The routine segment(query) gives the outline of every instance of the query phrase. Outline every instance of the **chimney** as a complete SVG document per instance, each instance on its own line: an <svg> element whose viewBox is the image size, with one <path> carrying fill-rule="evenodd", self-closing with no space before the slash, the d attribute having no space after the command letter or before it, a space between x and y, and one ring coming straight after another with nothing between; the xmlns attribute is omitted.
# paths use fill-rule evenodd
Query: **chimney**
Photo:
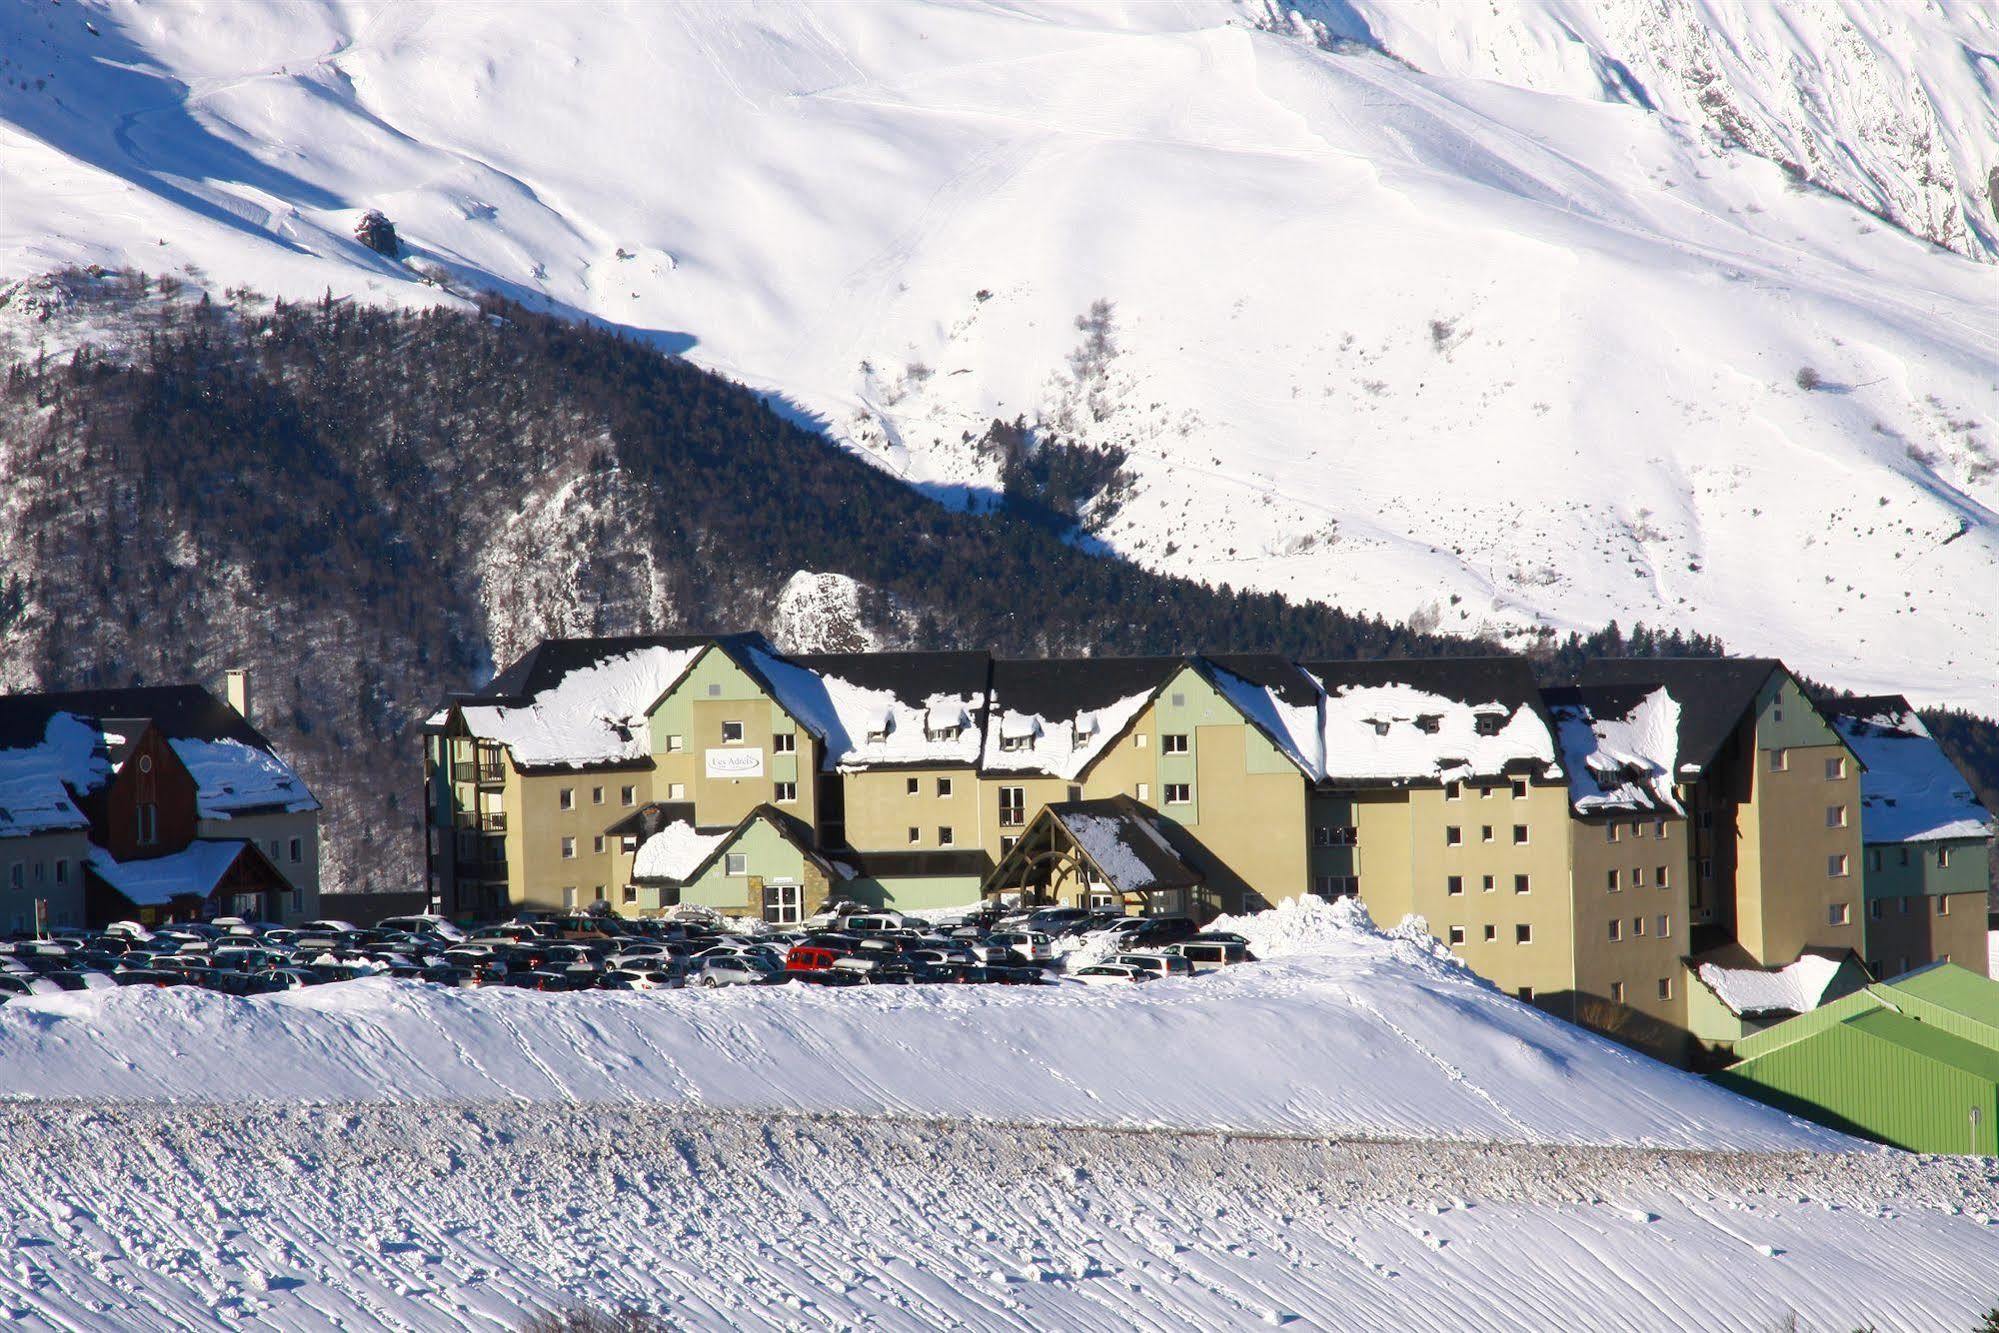
<svg viewBox="0 0 1999 1333"><path fill-rule="evenodd" d="M251 721L251 690L248 670L239 668L227 670L225 674L225 694L227 703L247 722Z"/></svg>

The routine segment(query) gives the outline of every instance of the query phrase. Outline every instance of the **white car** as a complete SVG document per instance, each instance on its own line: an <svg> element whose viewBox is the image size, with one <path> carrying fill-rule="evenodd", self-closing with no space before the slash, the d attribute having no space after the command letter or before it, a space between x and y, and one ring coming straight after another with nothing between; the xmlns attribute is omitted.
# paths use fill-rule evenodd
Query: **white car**
<svg viewBox="0 0 1999 1333"><path fill-rule="evenodd" d="M1163 952L1140 951L1120 953L1109 960L1111 965L1132 967L1147 972L1157 980L1172 976L1192 976L1195 970L1191 961L1181 955Z"/></svg>
<svg viewBox="0 0 1999 1333"><path fill-rule="evenodd" d="M1124 963L1107 963L1086 967L1073 974L1073 980L1085 985L1127 985L1144 983L1154 979L1154 973Z"/></svg>
<svg viewBox="0 0 1999 1333"><path fill-rule="evenodd" d="M980 943L973 946L972 952L980 963L1003 963L1016 961L1034 963L1047 962L1053 958L1052 941L1048 935L1035 931L1009 931L993 934Z"/></svg>
<svg viewBox="0 0 1999 1333"><path fill-rule="evenodd" d="M898 913L889 912L853 915L846 918L839 927L843 933L869 933L899 930L919 923Z"/></svg>
<svg viewBox="0 0 1999 1333"><path fill-rule="evenodd" d="M762 984L772 977L781 975L781 969L761 954L705 956L700 962L700 969L695 981L701 986L710 987L729 985Z"/></svg>

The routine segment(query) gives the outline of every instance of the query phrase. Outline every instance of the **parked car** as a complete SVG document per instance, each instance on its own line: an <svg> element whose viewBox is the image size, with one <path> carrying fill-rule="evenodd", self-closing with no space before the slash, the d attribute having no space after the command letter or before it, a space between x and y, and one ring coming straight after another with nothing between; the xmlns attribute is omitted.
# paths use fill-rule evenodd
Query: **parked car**
<svg viewBox="0 0 1999 1333"><path fill-rule="evenodd" d="M1156 979L1177 976L1191 976L1195 972L1190 960L1179 954L1163 951L1155 952L1127 952L1118 954L1109 960L1110 964L1133 967L1147 972Z"/></svg>
<svg viewBox="0 0 1999 1333"><path fill-rule="evenodd" d="M447 964L436 964L422 969L420 980L450 988L477 988L483 984L478 973L473 969Z"/></svg>
<svg viewBox="0 0 1999 1333"><path fill-rule="evenodd" d="M784 969L788 972L811 972L831 969L838 960L849 955L830 948L814 945L799 944L794 946L787 952Z"/></svg>
<svg viewBox="0 0 1999 1333"><path fill-rule="evenodd" d="M44 979L67 991L114 988L117 984L106 972L91 970L64 970L49 973Z"/></svg>
<svg viewBox="0 0 1999 1333"><path fill-rule="evenodd" d="M913 919L894 912L851 915L841 922L842 932L863 934L898 930L918 923Z"/></svg>
<svg viewBox="0 0 1999 1333"><path fill-rule="evenodd" d="M859 986L867 984L867 978L859 972L836 968L829 968L824 970L802 971L792 971L785 974L785 981L816 986L835 987Z"/></svg>
<svg viewBox="0 0 1999 1333"><path fill-rule="evenodd" d="M433 934L448 940L456 941L464 938L464 932L445 917L433 914L415 914L385 918L378 923L379 928L404 931L414 934Z"/></svg>
<svg viewBox="0 0 1999 1333"><path fill-rule="evenodd" d="M706 987L749 984L764 984L782 975L782 970L765 955L757 953L710 956L702 959L699 970L693 979L700 985Z"/></svg>
<svg viewBox="0 0 1999 1333"><path fill-rule="evenodd" d="M124 969L113 974L113 981L120 986L131 986L148 985L158 987L182 986L190 984L190 978L180 972L151 969Z"/></svg>
<svg viewBox="0 0 1999 1333"><path fill-rule="evenodd" d="M1122 963L1107 963L1086 967L1073 974L1075 980L1086 985L1122 985L1142 983L1153 979L1153 974L1143 969Z"/></svg>
<svg viewBox="0 0 1999 1333"><path fill-rule="evenodd" d="M1214 971L1226 966L1254 960L1246 945L1238 940L1200 936L1167 948L1187 959L1196 973Z"/></svg>
<svg viewBox="0 0 1999 1333"><path fill-rule="evenodd" d="M1198 927L1191 917L1179 916L1162 916L1158 917L1130 918L1130 926L1121 924L1116 928L1127 944L1142 944L1151 948L1184 941L1198 935Z"/></svg>
<svg viewBox="0 0 1999 1333"><path fill-rule="evenodd" d="M1016 961L1034 963L1049 961L1053 957L1052 942L1047 934L1037 931L1024 931L997 932L971 948L977 961L988 963Z"/></svg>

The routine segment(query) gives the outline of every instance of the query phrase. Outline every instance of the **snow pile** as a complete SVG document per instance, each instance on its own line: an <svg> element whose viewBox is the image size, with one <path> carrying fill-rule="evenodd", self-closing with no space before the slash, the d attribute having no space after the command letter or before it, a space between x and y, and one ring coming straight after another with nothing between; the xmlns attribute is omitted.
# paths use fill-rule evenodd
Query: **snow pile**
<svg viewBox="0 0 1999 1333"><path fill-rule="evenodd" d="M1326 777L1337 780L1405 782L1472 780L1505 776L1511 766L1527 764L1547 771L1555 767L1554 741L1540 717L1528 708L1513 709L1495 701L1473 706L1403 684L1385 686L1337 687L1323 698Z"/></svg>
<svg viewBox="0 0 1999 1333"><path fill-rule="evenodd" d="M58 712L47 720L42 741L34 746L0 750L0 836L14 837L59 830L88 828L88 821L71 798L72 791L84 795L108 781L112 772L97 729L68 713Z"/></svg>
<svg viewBox="0 0 1999 1333"><path fill-rule="evenodd" d="M1658 811L1684 814L1673 791L1680 706L1663 687L1649 692L1628 714L1610 717L1586 704L1551 705L1550 712L1556 723L1564 768L1568 775L1572 807L1579 813Z"/></svg>
<svg viewBox="0 0 1999 1333"><path fill-rule="evenodd" d="M614 655L571 672L523 706L464 703L459 709L472 735L508 746L517 767L579 766L644 759L650 751L646 714L692 666L703 649L650 646Z"/></svg>
<svg viewBox="0 0 1999 1333"><path fill-rule="evenodd" d="M662 879L684 883L729 836L728 832L702 833L685 821L674 820L640 844L634 859L633 877L642 880Z"/></svg>
<svg viewBox="0 0 1999 1333"><path fill-rule="evenodd" d="M205 899L248 844L237 840L196 840L179 852L148 859L118 862L104 849L92 845L88 854L90 869L135 906L164 906L179 896Z"/></svg>
<svg viewBox="0 0 1999 1333"><path fill-rule="evenodd" d="M994 700L995 721L988 729L980 765L990 771L1042 773L1073 780L1122 733L1152 699L1152 691L1130 695L1102 708L1082 711L1071 717L1053 719L1005 708L1001 699Z"/></svg>
<svg viewBox="0 0 1999 1333"><path fill-rule="evenodd" d="M1798 1014L1817 1009L1840 967L1840 960L1815 954L1805 954L1781 969L1726 968L1711 964L1700 964L1697 971L1700 980L1737 1016L1746 1017L1783 1013Z"/></svg>
<svg viewBox="0 0 1999 1333"><path fill-rule="evenodd" d="M1968 780L1950 761L1914 710L1897 697L1868 712L1832 712L1832 722L1865 766L1861 775L1863 840L1869 844L1991 837L1993 821L1978 800Z"/></svg>
<svg viewBox="0 0 1999 1333"><path fill-rule="evenodd" d="M1210 932L1238 934L1249 942L1248 947L1259 960L1336 955L1352 948L1356 940L1377 941L1395 957L1415 962L1461 967L1460 961L1431 934L1421 919L1412 916L1396 927L1384 930L1376 926L1364 904L1356 897L1329 899L1313 894L1302 894L1282 900L1269 910L1237 916L1219 916L1205 928Z"/></svg>
<svg viewBox="0 0 1999 1333"><path fill-rule="evenodd" d="M1514 1000L1410 940L1378 933L1349 907L1314 925L1307 905L1276 913L1270 929L1242 922L1270 948L1285 936L1312 940L1310 953L1137 987L782 987L545 995L502 989L459 991L377 977L244 1001L199 990L137 988L20 998L0 1008L0 1096L137 1098L224 1102L288 1099L646 1102L729 1109L1505 1141L1829 1150L1851 1143L1644 1058Z"/></svg>
<svg viewBox="0 0 1999 1333"><path fill-rule="evenodd" d="M823 742L822 769L832 771L896 763L975 764L979 756L984 699L976 696L932 694L918 701L904 701L891 691L860 686L827 672L818 672L782 660L754 647L749 656L785 711Z"/></svg>
<svg viewBox="0 0 1999 1333"><path fill-rule="evenodd" d="M173 739L170 743L176 755L193 776L198 788L198 814L205 819L226 819L239 814L273 811L302 812L319 809L319 803L287 764L271 752L236 740Z"/></svg>

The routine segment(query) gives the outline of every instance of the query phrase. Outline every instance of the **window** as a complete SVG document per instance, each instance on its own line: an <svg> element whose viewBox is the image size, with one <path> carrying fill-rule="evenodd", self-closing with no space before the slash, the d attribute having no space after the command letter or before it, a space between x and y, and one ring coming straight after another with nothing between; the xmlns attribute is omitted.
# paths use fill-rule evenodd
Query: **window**
<svg viewBox="0 0 1999 1333"><path fill-rule="evenodd" d="M1497 736L1500 732L1503 717L1499 713L1493 712L1481 712L1475 718L1475 732L1481 736Z"/></svg>
<svg viewBox="0 0 1999 1333"><path fill-rule="evenodd" d="M1171 695L1171 703L1173 707L1185 707L1185 697L1184 693L1176 692Z"/></svg>
<svg viewBox="0 0 1999 1333"><path fill-rule="evenodd" d="M1611 892L1617 892L1621 890L1621 872L1616 869L1612 869L1607 872L1607 889Z"/></svg>
<svg viewBox="0 0 1999 1333"><path fill-rule="evenodd" d="M1186 754L1189 750L1189 737L1185 734L1164 733L1161 737L1163 754Z"/></svg>
<svg viewBox="0 0 1999 1333"><path fill-rule="evenodd" d="M1711 830L1714 824L1714 816L1712 811L1702 810L1698 816L1698 828L1704 831Z"/></svg>
<svg viewBox="0 0 1999 1333"><path fill-rule="evenodd" d="M773 737L772 749L774 753L793 753L796 749L796 733L775 733Z"/></svg>
<svg viewBox="0 0 1999 1333"><path fill-rule="evenodd" d="M1493 785L1489 784L1481 784L1480 793L1482 799L1490 799L1494 793Z"/></svg>
<svg viewBox="0 0 1999 1333"><path fill-rule="evenodd" d="M1532 925L1525 923L1515 925L1515 944L1527 944L1532 942Z"/></svg>
<svg viewBox="0 0 1999 1333"><path fill-rule="evenodd" d="M303 856L303 842L301 838L293 837L289 842L289 861L295 864L302 862Z"/></svg>
<svg viewBox="0 0 1999 1333"><path fill-rule="evenodd" d="M1462 793L1461 784L1455 780L1444 785L1444 799L1448 801L1456 801L1461 799Z"/></svg>
<svg viewBox="0 0 1999 1333"><path fill-rule="evenodd" d="M9 885L11 889L20 890L25 889L25 878L24 863L16 862L9 866Z"/></svg>
<svg viewBox="0 0 1999 1333"><path fill-rule="evenodd" d="M1020 838L1016 835L1005 835L1000 838L1000 848L1002 857L1008 854L1017 846Z"/></svg>
<svg viewBox="0 0 1999 1333"><path fill-rule="evenodd" d="M668 796L671 801L685 801L687 793L685 783L674 782L668 784Z"/></svg>
<svg viewBox="0 0 1999 1333"><path fill-rule="evenodd" d="M1644 826L1642 822L1637 820L1632 820L1630 826L1631 835L1635 838L1642 838L1644 835Z"/></svg>
<svg viewBox="0 0 1999 1333"><path fill-rule="evenodd" d="M1903 897L1898 900L1898 915L1905 916L1909 915L1910 909L1910 899L1907 897Z"/></svg>
<svg viewBox="0 0 1999 1333"><path fill-rule="evenodd" d="M945 826L938 829L937 841L939 846L951 846L954 842L954 833L951 827Z"/></svg>
<svg viewBox="0 0 1999 1333"><path fill-rule="evenodd" d="M1184 783L1169 783L1164 785L1165 800L1167 804L1187 804L1191 802L1191 785Z"/></svg>
<svg viewBox="0 0 1999 1333"><path fill-rule="evenodd" d="M1657 992L1659 1000L1670 1001L1673 997L1673 984L1671 978L1660 978L1657 984Z"/></svg>
<svg viewBox="0 0 1999 1333"><path fill-rule="evenodd" d="M684 737L679 734L668 734L665 738L667 752L676 753L684 750Z"/></svg>
<svg viewBox="0 0 1999 1333"><path fill-rule="evenodd" d="M1466 941L1466 930L1462 925L1450 925L1448 929L1448 943L1454 946L1463 945Z"/></svg>
<svg viewBox="0 0 1999 1333"><path fill-rule="evenodd" d="M1462 844L1462 835L1460 826L1447 826L1445 830L1445 842L1447 846L1456 846Z"/></svg>
<svg viewBox="0 0 1999 1333"><path fill-rule="evenodd" d="M1882 868L1881 848L1872 848L1867 852L1867 867L1870 871L1879 872Z"/></svg>
<svg viewBox="0 0 1999 1333"><path fill-rule="evenodd" d="M910 777L905 779L905 787L906 795L915 796L920 794L920 779L915 777Z"/></svg>
<svg viewBox="0 0 1999 1333"><path fill-rule="evenodd" d="M575 810L575 790L571 788L561 788L558 794L558 805L560 810L565 811Z"/></svg>
<svg viewBox="0 0 1999 1333"><path fill-rule="evenodd" d="M919 827L912 826L907 828L907 841L909 845L919 845L921 840Z"/></svg>
<svg viewBox="0 0 1999 1333"><path fill-rule="evenodd" d="M69 861L65 859L58 859L54 864L54 879L57 884L67 884L69 876Z"/></svg>
<svg viewBox="0 0 1999 1333"><path fill-rule="evenodd" d="M783 804L795 803L797 799L797 787L795 782L786 781L774 783L774 799L776 803Z"/></svg>
<svg viewBox="0 0 1999 1333"><path fill-rule="evenodd" d="M1357 845L1357 829L1352 826L1321 826L1314 830L1316 846L1325 847L1345 847Z"/></svg>
<svg viewBox="0 0 1999 1333"><path fill-rule="evenodd" d="M1701 879L1711 881L1714 877L1713 862L1711 858L1701 858L1698 867Z"/></svg>
<svg viewBox="0 0 1999 1333"><path fill-rule="evenodd" d="M1525 779L1513 779L1511 783L1511 792L1513 799L1525 799L1528 794L1528 785Z"/></svg>
<svg viewBox="0 0 1999 1333"><path fill-rule="evenodd" d="M1847 824L1847 808L1844 804L1826 807L1825 822L1827 828L1844 828Z"/></svg>
<svg viewBox="0 0 1999 1333"><path fill-rule="evenodd" d="M1531 892L1530 876L1526 874L1516 874L1513 878L1513 889L1516 894L1526 894Z"/></svg>
<svg viewBox="0 0 1999 1333"><path fill-rule="evenodd" d="M636 904L637 898L637 886L629 883L623 886L621 898L623 904L628 905Z"/></svg>
<svg viewBox="0 0 1999 1333"><path fill-rule="evenodd" d="M1483 928L1483 938L1485 942L1492 942L1496 941L1496 926L1492 924L1486 924Z"/></svg>
<svg viewBox="0 0 1999 1333"><path fill-rule="evenodd" d="M1622 940L1622 918L1612 918L1607 924L1607 936L1610 942L1616 942Z"/></svg>
<svg viewBox="0 0 1999 1333"><path fill-rule="evenodd" d="M1518 989L1518 998L1524 1002L1533 1002L1535 995L1533 986L1523 986Z"/></svg>
<svg viewBox="0 0 1999 1333"><path fill-rule="evenodd" d="M1330 875L1314 876L1313 887L1314 894L1326 899L1330 899L1336 896L1334 886L1334 877Z"/></svg>
<svg viewBox="0 0 1999 1333"><path fill-rule="evenodd" d="M633 807L636 803L636 789L634 785L627 784L620 787L620 805L626 807Z"/></svg>
<svg viewBox="0 0 1999 1333"><path fill-rule="evenodd" d="M766 884L764 888L763 917L767 923L779 925L795 924L801 920L801 887L793 884Z"/></svg>
<svg viewBox="0 0 1999 1333"><path fill-rule="evenodd" d="M1938 860L1937 862L1939 869L1949 868L1950 860L1950 849L1946 847L1942 847L1938 849Z"/></svg>
<svg viewBox="0 0 1999 1333"><path fill-rule="evenodd" d="M1660 865L1654 868L1654 881L1658 888L1669 888L1669 881L1668 877L1669 867L1665 865Z"/></svg>
<svg viewBox="0 0 1999 1333"><path fill-rule="evenodd" d="M1849 874L1849 859L1846 853L1830 855L1827 860L1827 876L1836 878L1845 877Z"/></svg>
<svg viewBox="0 0 1999 1333"><path fill-rule="evenodd" d="M1634 888L1641 888L1645 887L1646 881L1644 868L1642 867L1634 867L1632 871L1632 884Z"/></svg>
<svg viewBox="0 0 1999 1333"><path fill-rule="evenodd" d="M1632 918L1632 932L1635 937L1643 937L1646 933L1646 919L1642 916Z"/></svg>
<svg viewBox="0 0 1999 1333"><path fill-rule="evenodd" d="M722 691L720 683L709 683L706 687L706 693L708 697L720 697Z"/></svg>
<svg viewBox="0 0 1999 1333"><path fill-rule="evenodd" d="M1488 893L1495 891L1496 885L1496 879L1494 875L1487 874L1482 877L1482 891Z"/></svg>
<svg viewBox="0 0 1999 1333"><path fill-rule="evenodd" d="M1150 784L1146 782L1138 782L1135 786L1135 798L1142 802L1150 801Z"/></svg>
<svg viewBox="0 0 1999 1333"><path fill-rule="evenodd" d="M1846 776L1846 761L1844 757L1835 757L1826 759L1824 764L1825 778L1830 781L1843 780Z"/></svg>
<svg viewBox="0 0 1999 1333"><path fill-rule="evenodd" d="M1512 830L1512 840L1515 845L1523 845L1529 843L1529 831L1527 825L1513 825Z"/></svg>
<svg viewBox="0 0 1999 1333"><path fill-rule="evenodd" d="M563 901L565 908L573 910L577 905L577 889L571 885L562 889Z"/></svg>
<svg viewBox="0 0 1999 1333"><path fill-rule="evenodd" d="M1906 846L1898 849L1898 865L1905 867L1910 864L1909 855L1909 850Z"/></svg>
<svg viewBox="0 0 1999 1333"><path fill-rule="evenodd" d="M1621 981L1611 982L1610 991L1610 997L1613 1003L1621 1004L1625 1003L1625 984Z"/></svg>
<svg viewBox="0 0 1999 1333"><path fill-rule="evenodd" d="M1024 823L1024 787L1016 786L1001 786L998 791L999 803L999 822L1002 827L1018 827Z"/></svg>
<svg viewBox="0 0 1999 1333"><path fill-rule="evenodd" d="M576 855L576 839L572 836L563 836L560 841L560 854L563 859L574 859Z"/></svg>
<svg viewBox="0 0 1999 1333"><path fill-rule="evenodd" d="M953 780L948 777L938 777L936 781L936 794L940 797L950 797L953 793Z"/></svg>
<svg viewBox="0 0 1999 1333"><path fill-rule="evenodd" d="M730 721L726 720L721 723L721 739L724 744L737 744L742 742L744 734L744 724L740 721Z"/></svg>
<svg viewBox="0 0 1999 1333"><path fill-rule="evenodd" d="M1143 732L1134 733L1133 740L1134 748L1147 748L1149 741L1149 736Z"/></svg>
<svg viewBox="0 0 1999 1333"><path fill-rule="evenodd" d="M1614 821L1606 825L1607 842L1614 843L1619 842L1620 836L1620 826Z"/></svg>
<svg viewBox="0 0 1999 1333"><path fill-rule="evenodd" d="M1672 917L1668 914L1661 914L1656 917L1657 933L1659 938L1670 938L1672 933Z"/></svg>
<svg viewBox="0 0 1999 1333"><path fill-rule="evenodd" d="M745 876L747 872L747 854L738 852L725 853L725 874L731 876Z"/></svg>
<svg viewBox="0 0 1999 1333"><path fill-rule="evenodd" d="M1882 900L1876 899L1868 902L1868 909L1869 919L1877 921L1882 920L1884 916L1884 905Z"/></svg>
<svg viewBox="0 0 1999 1333"><path fill-rule="evenodd" d="M1332 847L1332 829L1328 826L1317 826L1314 831L1314 845L1320 847Z"/></svg>
<svg viewBox="0 0 1999 1333"><path fill-rule="evenodd" d="M1483 825L1481 828L1481 843L1491 843L1494 839L1494 830L1492 825Z"/></svg>
<svg viewBox="0 0 1999 1333"><path fill-rule="evenodd" d="M1850 913L1848 905L1844 903L1836 903L1828 906L1828 921L1831 926L1846 926L1850 920Z"/></svg>
<svg viewBox="0 0 1999 1333"><path fill-rule="evenodd" d="M605 804L606 798L606 788L602 786L597 786L592 788L592 805L601 805Z"/></svg>
<svg viewBox="0 0 1999 1333"><path fill-rule="evenodd" d="M1452 896L1461 896L1463 892L1463 876L1453 875L1447 878L1447 895Z"/></svg>
<svg viewBox="0 0 1999 1333"><path fill-rule="evenodd" d="M155 844L158 838L157 823L157 806L153 803L147 802L136 805L137 827L137 842L144 847Z"/></svg>
<svg viewBox="0 0 1999 1333"><path fill-rule="evenodd" d="M1787 771L1788 767L1788 754L1785 749L1780 748L1771 750L1769 763L1770 771L1776 772Z"/></svg>
<svg viewBox="0 0 1999 1333"><path fill-rule="evenodd" d="M593 853L601 855L606 851L606 845L607 841L605 835L596 835L593 840Z"/></svg>
<svg viewBox="0 0 1999 1333"><path fill-rule="evenodd" d="M1936 899L1936 915L1940 917L1949 915L1949 897L1940 895Z"/></svg>
<svg viewBox="0 0 1999 1333"><path fill-rule="evenodd" d="M276 863L280 860L280 841L272 838L268 844L267 852L268 858L271 862ZM40 867L37 866L37 878L40 878Z"/></svg>

